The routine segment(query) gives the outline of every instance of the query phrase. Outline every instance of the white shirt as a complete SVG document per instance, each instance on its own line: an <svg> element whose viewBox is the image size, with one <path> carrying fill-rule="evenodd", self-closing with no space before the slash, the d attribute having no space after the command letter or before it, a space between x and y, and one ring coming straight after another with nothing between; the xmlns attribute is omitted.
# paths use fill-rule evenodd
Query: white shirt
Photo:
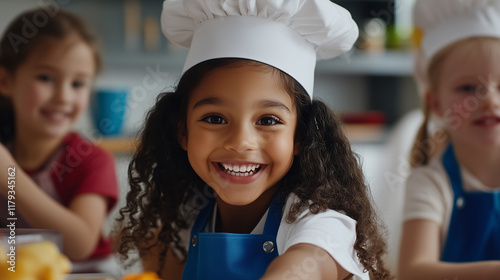
<svg viewBox="0 0 500 280"><path fill-rule="evenodd" d="M403 222L416 219L422 219L436 222L440 227L441 236L440 234L441 253L447 237L453 206L453 192L449 178L442 163L442 154L432 160L428 165L419 167L415 169L408 179L406 185L405 204L404 209ZM499 189L491 188L483 184L467 170L460 166L460 170L462 178L463 190L466 191L492 192Z"/></svg>
<svg viewBox="0 0 500 280"><path fill-rule="evenodd" d="M363 273L363 267L360 263L355 251L353 247L356 239L356 221L346 215L330 209L324 212L313 214L307 209L302 212L294 223L290 224L285 221L286 217L293 202L298 200L297 195L291 194L288 198L286 203L276 239L279 255L283 254L286 250L294 245L301 243L305 243L314 245L324 250L340 265L346 270L354 275L353 279L360 280L369 280L368 272ZM316 268L318 263L326 257L320 249L315 255L303 260L301 273L306 273ZM182 246L188 251L189 247L191 228L194 222L192 222L190 228L179 232ZM267 211L251 233L252 234L262 234L267 216ZM209 224L211 224L208 228L212 232L216 214L214 210L214 216ZM286 277L297 277L300 279L300 274L294 275L294 270L290 270L290 274ZM182 257L177 251L177 257Z"/></svg>

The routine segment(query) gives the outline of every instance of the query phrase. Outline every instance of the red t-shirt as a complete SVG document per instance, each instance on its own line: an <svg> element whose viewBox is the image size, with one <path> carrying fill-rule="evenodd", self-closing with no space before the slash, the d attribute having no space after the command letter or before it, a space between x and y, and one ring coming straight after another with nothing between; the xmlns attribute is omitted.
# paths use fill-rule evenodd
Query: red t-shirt
<svg viewBox="0 0 500 280"><path fill-rule="evenodd" d="M63 205L67 207L76 196L83 194L90 193L102 195L108 199L108 213L115 206L118 196L118 185L116 175L115 165L113 156L101 148L84 139L76 133L70 133L65 138L58 149L43 166L36 170L24 170L37 184L41 188L48 194ZM98 258L107 256L111 254L111 239L101 236L98 244L90 258ZM19 216L16 225L18 228L31 227ZM7 203L5 199L0 199L0 205L6 205L1 209L7 209ZM0 211L0 216L5 216L7 211ZM6 221L6 217L0 217L2 221Z"/></svg>

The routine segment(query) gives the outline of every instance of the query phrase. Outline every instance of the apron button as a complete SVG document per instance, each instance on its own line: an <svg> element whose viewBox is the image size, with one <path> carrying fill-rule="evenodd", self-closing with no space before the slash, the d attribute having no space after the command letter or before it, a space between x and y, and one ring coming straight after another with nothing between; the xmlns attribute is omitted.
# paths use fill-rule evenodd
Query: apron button
<svg viewBox="0 0 500 280"><path fill-rule="evenodd" d="M458 209L462 209L464 206L465 202L463 198L464 197L459 197L456 202L456 207L457 205Z"/></svg>
<svg viewBox="0 0 500 280"><path fill-rule="evenodd" d="M274 250L274 243L271 241L266 241L265 243L264 241L263 248L264 252L268 253L272 253Z"/></svg>
<svg viewBox="0 0 500 280"><path fill-rule="evenodd" d="M197 237L198 236L194 235L191 241L193 247L195 247L197 243Z"/></svg>

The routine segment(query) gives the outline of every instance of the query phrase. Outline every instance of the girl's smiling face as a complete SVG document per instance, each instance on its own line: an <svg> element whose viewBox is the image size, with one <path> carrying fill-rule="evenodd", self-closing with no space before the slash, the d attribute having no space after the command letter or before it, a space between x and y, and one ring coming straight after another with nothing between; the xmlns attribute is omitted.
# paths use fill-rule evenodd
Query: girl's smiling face
<svg viewBox="0 0 500 280"><path fill-rule="evenodd" d="M181 146L187 151L189 161L195 172L210 186L224 202L233 205L247 205L256 200L262 193L276 185L290 169L294 157L298 152L298 145L295 141L295 131L297 123L297 115L294 103L290 95L285 89L276 70L266 66L255 67L255 66L242 65L219 68L207 75L190 95L187 111L186 135L180 137ZM262 71L266 67L268 71Z"/></svg>
<svg viewBox="0 0 500 280"><path fill-rule="evenodd" d="M500 147L500 39L475 38L460 43L451 50L441 62L435 87L435 92L430 95L433 105L430 106L448 125L450 134L454 141L459 141L465 144L480 147Z"/></svg>
<svg viewBox="0 0 500 280"><path fill-rule="evenodd" d="M31 52L23 63L19 65L11 77L4 92L11 98L14 107L17 132L36 137L63 137L71 130L73 125L88 105L91 86L96 70L96 64L93 50L77 36L70 36L63 39L51 37L44 38Z"/></svg>

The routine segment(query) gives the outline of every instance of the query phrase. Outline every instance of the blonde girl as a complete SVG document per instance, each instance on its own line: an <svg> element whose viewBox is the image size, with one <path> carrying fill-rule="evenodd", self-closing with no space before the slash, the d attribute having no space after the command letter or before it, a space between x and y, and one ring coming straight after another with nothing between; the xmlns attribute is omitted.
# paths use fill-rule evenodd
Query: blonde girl
<svg viewBox="0 0 500 280"><path fill-rule="evenodd" d="M415 24L423 30L422 52L425 60L427 88L425 97L426 121L431 113L441 120L443 132L429 134L425 122L412 152L413 162L416 167L407 182L403 232L400 252L399 279L498 279L500 272L500 175L498 171L500 160L500 1L483 0L441 1L418 0L415 7Z"/></svg>

